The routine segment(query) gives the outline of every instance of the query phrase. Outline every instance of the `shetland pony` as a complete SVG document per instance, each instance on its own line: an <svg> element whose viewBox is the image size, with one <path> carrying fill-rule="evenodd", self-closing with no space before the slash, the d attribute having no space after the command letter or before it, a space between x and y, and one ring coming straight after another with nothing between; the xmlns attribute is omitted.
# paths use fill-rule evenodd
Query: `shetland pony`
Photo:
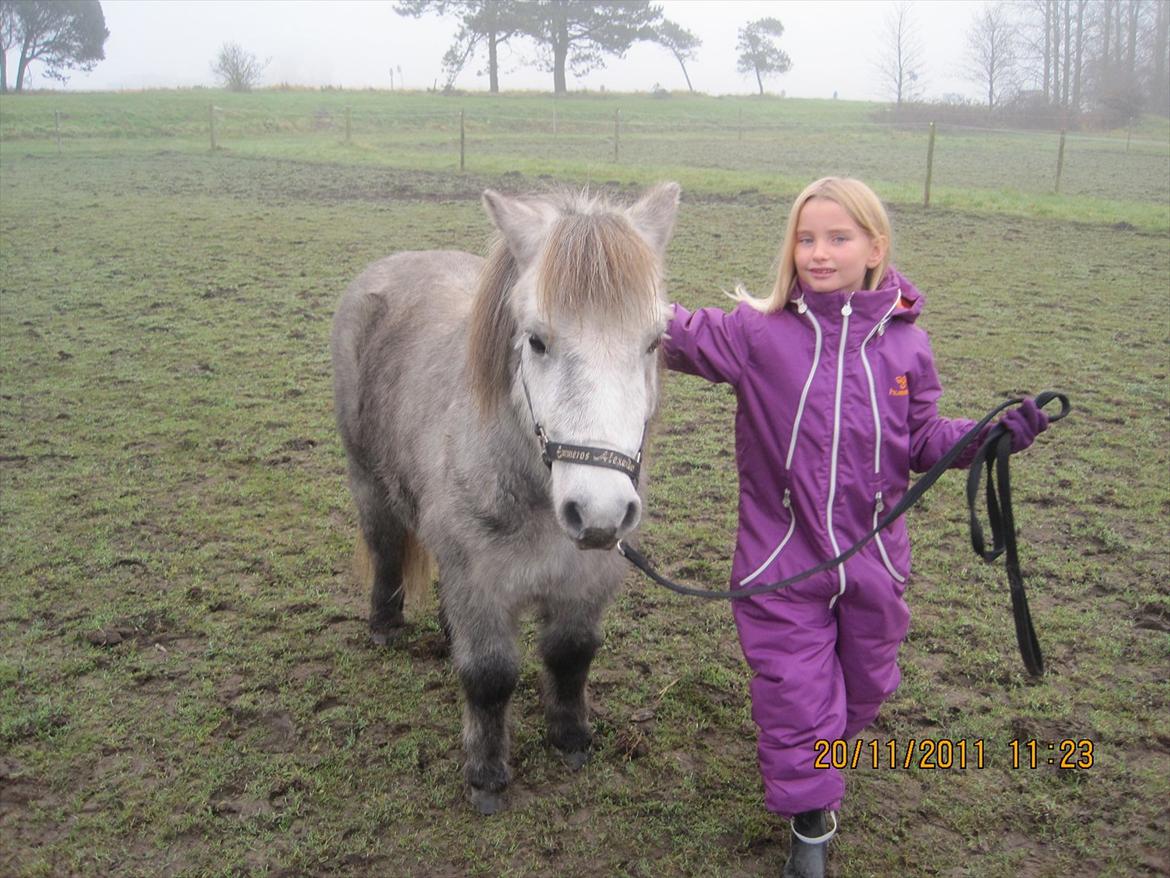
<svg viewBox="0 0 1170 878"><path fill-rule="evenodd" d="M571 453L560 459L542 455L545 439L585 446L621 461L637 460L658 399L659 377L656 349L669 317L664 288L663 257L677 213L679 186L660 184L627 209L586 194L513 198L486 190L482 202L499 235L486 260L461 251L403 252L371 264L344 292L331 334L336 417L348 460L348 478L373 570L370 625L373 640L384 644L402 630L404 594L430 585L429 558L438 565L440 614L464 694L463 737L468 798L482 814L498 811L510 776L507 707L519 675L518 616L532 610L540 623L539 648L546 672L545 705L547 737L573 769L584 764L591 738L584 690L588 669L601 641L601 616L625 574L625 561L611 548L640 523L644 476L627 468L587 465Z"/></svg>

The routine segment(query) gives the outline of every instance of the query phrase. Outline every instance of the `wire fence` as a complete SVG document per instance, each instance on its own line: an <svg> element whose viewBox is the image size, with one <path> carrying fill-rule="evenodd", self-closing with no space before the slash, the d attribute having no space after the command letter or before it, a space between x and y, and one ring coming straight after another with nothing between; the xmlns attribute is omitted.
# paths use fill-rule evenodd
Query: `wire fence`
<svg viewBox="0 0 1170 878"><path fill-rule="evenodd" d="M60 151L85 138L203 138L210 149L248 148L254 151L279 142L284 155L299 141L318 155L324 147L380 152L388 159L465 171L496 170L509 163L522 171L554 164L672 169L687 168L810 179L829 173L856 176L869 181L920 190L926 204L935 190L958 189L1160 203L1170 202L1170 143L1144 138L926 123L897 124L856 114L848 120L826 121L806 112L761 114L754 108L719 107L719 113L671 112L659 108L577 105L510 112L495 109L379 109L369 106L323 105L310 111L276 112L266 103L230 106L208 101L197 114L187 108L167 114L107 113L96 119L56 112L52 118L18 127L0 120L0 144L23 138L51 137Z"/></svg>

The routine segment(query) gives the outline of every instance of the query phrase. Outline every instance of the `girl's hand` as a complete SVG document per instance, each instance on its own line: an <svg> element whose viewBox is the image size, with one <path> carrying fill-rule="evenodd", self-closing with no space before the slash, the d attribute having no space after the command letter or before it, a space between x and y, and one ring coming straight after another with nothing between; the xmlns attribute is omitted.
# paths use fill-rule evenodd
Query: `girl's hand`
<svg viewBox="0 0 1170 878"><path fill-rule="evenodd" d="M1000 422L1011 435L1012 439L1012 453L1019 452L1029 447L1037 435L1047 429L1049 422L1049 418L1035 403L1033 399L1027 397L1019 407L1010 410L1003 415Z"/></svg>

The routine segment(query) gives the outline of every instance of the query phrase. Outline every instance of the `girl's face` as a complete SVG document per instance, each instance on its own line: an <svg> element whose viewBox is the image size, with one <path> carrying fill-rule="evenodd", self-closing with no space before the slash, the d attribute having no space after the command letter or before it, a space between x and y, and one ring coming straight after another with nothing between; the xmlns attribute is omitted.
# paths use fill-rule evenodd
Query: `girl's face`
<svg viewBox="0 0 1170 878"><path fill-rule="evenodd" d="M866 270L877 266L884 258L886 243L883 238L874 239L863 231L844 208L836 202L822 197L814 197L804 204L798 216L794 256L796 272L805 288L820 293L848 290L853 291L863 287Z"/></svg>

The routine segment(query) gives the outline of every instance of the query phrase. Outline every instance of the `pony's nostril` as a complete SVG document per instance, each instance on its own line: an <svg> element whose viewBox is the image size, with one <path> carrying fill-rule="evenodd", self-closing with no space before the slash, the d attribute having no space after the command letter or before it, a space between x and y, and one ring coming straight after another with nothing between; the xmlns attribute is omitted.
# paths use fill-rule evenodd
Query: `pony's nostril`
<svg viewBox="0 0 1170 878"><path fill-rule="evenodd" d="M627 531L633 528L637 522L640 514L639 503L632 501L628 504L626 513L621 525L622 531Z"/></svg>
<svg viewBox="0 0 1170 878"><path fill-rule="evenodd" d="M565 523L570 530L578 533L582 531L584 527L584 521L582 516L581 507L574 501L569 501L564 504L562 511Z"/></svg>

